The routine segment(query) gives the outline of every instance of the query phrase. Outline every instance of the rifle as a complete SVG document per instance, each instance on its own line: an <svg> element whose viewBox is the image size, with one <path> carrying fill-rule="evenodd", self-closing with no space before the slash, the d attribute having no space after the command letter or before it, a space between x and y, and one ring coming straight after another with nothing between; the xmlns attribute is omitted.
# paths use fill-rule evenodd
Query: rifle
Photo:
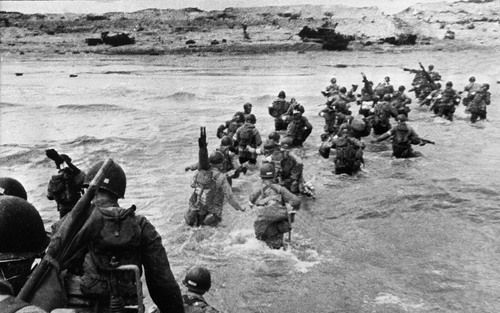
<svg viewBox="0 0 500 313"><path fill-rule="evenodd" d="M59 277L60 272L68 266L68 262L79 248L77 240L78 234L81 229L91 214L91 202L105 178L108 170L114 163L112 159L107 159L94 177L85 193L78 201L69 214L63 219L61 224L55 235L53 235L50 242L45 255L26 282L17 296L17 299L36 305L49 312L53 309L66 306L66 294L61 285Z"/></svg>
<svg viewBox="0 0 500 313"><path fill-rule="evenodd" d="M431 144L435 145L435 142L427 139L422 139L422 138L420 139L421 143L420 145Z"/></svg>
<svg viewBox="0 0 500 313"><path fill-rule="evenodd" d="M405 71L407 71L411 73L417 73L420 71L416 69L404 68L402 69Z"/></svg>
<svg viewBox="0 0 500 313"><path fill-rule="evenodd" d="M421 62L419 62L419 66L420 66L424 75L427 79L432 87L432 89L436 89L436 83L435 85L434 81L430 75L425 69Z"/></svg>
<svg viewBox="0 0 500 313"><path fill-rule="evenodd" d="M61 164L66 163L69 168L74 172L79 172L80 170L73 164L71 159L68 155L64 154L60 154L54 149L49 149L45 151L48 158L54 161L56 166L58 170L61 170Z"/></svg>
<svg viewBox="0 0 500 313"><path fill-rule="evenodd" d="M286 204L285 207L287 210L287 215L289 226L290 224L290 229L288 233L288 245L291 245L291 240L292 226L291 226L294 221L294 217L296 213L294 210L289 210Z"/></svg>

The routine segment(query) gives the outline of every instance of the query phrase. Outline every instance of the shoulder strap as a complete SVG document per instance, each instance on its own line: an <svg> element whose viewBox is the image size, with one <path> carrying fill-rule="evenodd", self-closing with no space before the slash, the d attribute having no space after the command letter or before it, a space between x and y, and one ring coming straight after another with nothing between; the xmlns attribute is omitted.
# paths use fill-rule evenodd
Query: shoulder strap
<svg viewBox="0 0 500 313"><path fill-rule="evenodd" d="M13 297L9 297L4 300L0 302L0 312L5 313L14 313L18 311L20 309L29 306L30 304L23 301L17 300Z"/></svg>

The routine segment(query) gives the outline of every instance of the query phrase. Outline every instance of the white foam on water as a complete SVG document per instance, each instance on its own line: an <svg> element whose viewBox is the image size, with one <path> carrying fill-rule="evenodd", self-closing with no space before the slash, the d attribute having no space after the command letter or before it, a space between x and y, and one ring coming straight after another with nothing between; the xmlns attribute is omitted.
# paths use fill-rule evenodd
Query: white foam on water
<svg viewBox="0 0 500 313"><path fill-rule="evenodd" d="M405 300L398 297L389 293L379 293L375 299L374 298L374 303L378 305L395 305L399 306L406 311L410 312L414 310L422 309L426 306L423 302L415 303L408 300Z"/></svg>
<svg viewBox="0 0 500 313"><path fill-rule="evenodd" d="M263 258L271 256L289 260L295 270L301 273L307 273L313 267L321 262L322 258L318 252L313 249L296 246L287 245L287 250L279 249L271 249L262 241L255 238L253 229L241 229L230 232L228 238L225 242L224 254L229 255L247 255L253 257L261 255Z"/></svg>

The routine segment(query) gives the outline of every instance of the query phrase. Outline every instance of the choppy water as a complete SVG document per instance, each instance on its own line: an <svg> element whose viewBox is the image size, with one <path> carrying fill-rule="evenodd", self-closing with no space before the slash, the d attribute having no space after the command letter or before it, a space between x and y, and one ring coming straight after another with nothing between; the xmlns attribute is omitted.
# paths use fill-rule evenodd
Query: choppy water
<svg viewBox="0 0 500 313"><path fill-rule="evenodd" d="M53 163L45 157L44 149L53 148L70 155L79 167L86 169L97 160L112 157L124 167L128 177L127 193L122 205L136 204L140 213L146 215L160 231L175 275L180 280L189 266L201 263L213 272L213 286L207 297L213 305L227 312L500 312L500 179L500 130L499 53L492 50L481 51L380 53L362 52L287 54L218 57L146 56L2 56L0 107L0 176L14 176L26 186L30 200L40 211L47 228L58 216L53 203L46 199L46 184L55 171ZM312 180L317 190L317 201L306 200L292 230L293 250L271 251L253 237L253 212L239 213L227 206L221 227L194 229L184 226L182 214L186 211L192 173L184 173L184 167L196 161L199 126L208 126L210 148L218 145L215 128L248 101L253 102L259 130L266 135L273 129L272 119L267 113L267 106L282 88L303 105L315 128L300 154L304 157L306 179ZM462 89L471 74L491 84L492 98L487 122L475 128L468 123L462 107L457 110L457 119L451 123L431 117L427 111L414 108L410 115L411 124L421 136L436 141L436 146L417 147L425 156L415 160L391 160L388 144L369 145L365 153L366 167L363 173L355 177L334 176L332 161L320 158L317 152L323 121L317 114L323 101L320 92L334 74L342 85L360 84L362 71L377 83L389 74L395 85L409 85L412 78L401 67L416 67L418 62L433 63L445 79L454 81L457 89ZM255 172L235 181L235 192L241 203L246 203L248 192L259 180Z"/></svg>

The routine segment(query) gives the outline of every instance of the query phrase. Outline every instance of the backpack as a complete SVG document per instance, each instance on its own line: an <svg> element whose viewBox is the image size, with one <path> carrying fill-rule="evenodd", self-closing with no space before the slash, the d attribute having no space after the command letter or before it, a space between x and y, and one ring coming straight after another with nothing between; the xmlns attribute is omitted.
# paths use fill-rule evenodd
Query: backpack
<svg viewBox="0 0 500 313"><path fill-rule="evenodd" d="M203 170L197 172L195 176L193 184L191 186L194 190L190 198L189 202L191 206L198 209L205 208L214 205L218 207L219 203L213 203L218 200L216 198L217 179L221 173L214 174L211 170ZM219 200L223 201L223 197Z"/></svg>
<svg viewBox="0 0 500 313"><path fill-rule="evenodd" d="M335 166L339 168L348 168L352 169L355 168L361 164L362 155L362 151L352 142L347 138L342 138L338 144L337 142L336 149Z"/></svg>
<svg viewBox="0 0 500 313"><path fill-rule="evenodd" d="M239 139L238 137L239 145L242 146L252 145L254 141L254 128L250 127L247 125L243 125L239 133Z"/></svg>
<svg viewBox="0 0 500 313"><path fill-rule="evenodd" d="M405 125L397 125L395 129L395 133L393 139L393 144L398 145L408 145L410 144L409 139L410 132L407 126Z"/></svg>
<svg viewBox="0 0 500 313"><path fill-rule="evenodd" d="M117 289L120 295L127 297L135 297L137 289L134 275L131 271L123 272L111 272L117 267L122 265L133 264L141 268L140 250L141 248L141 229L135 214L136 207L134 205L127 209L116 207L101 208L96 206L93 213L94 225L98 225L91 242L88 248L89 252L85 260L85 273L82 282L81 288L83 293L89 295L98 295L109 294L113 289ZM116 273L116 280L112 281L112 273ZM116 286L112 287L111 283L116 283Z"/></svg>
<svg viewBox="0 0 500 313"><path fill-rule="evenodd" d="M224 158L222 164L222 172L226 173L234 169L234 167L231 159L229 147L227 147L223 149L219 148L215 149L220 152L224 155Z"/></svg>

